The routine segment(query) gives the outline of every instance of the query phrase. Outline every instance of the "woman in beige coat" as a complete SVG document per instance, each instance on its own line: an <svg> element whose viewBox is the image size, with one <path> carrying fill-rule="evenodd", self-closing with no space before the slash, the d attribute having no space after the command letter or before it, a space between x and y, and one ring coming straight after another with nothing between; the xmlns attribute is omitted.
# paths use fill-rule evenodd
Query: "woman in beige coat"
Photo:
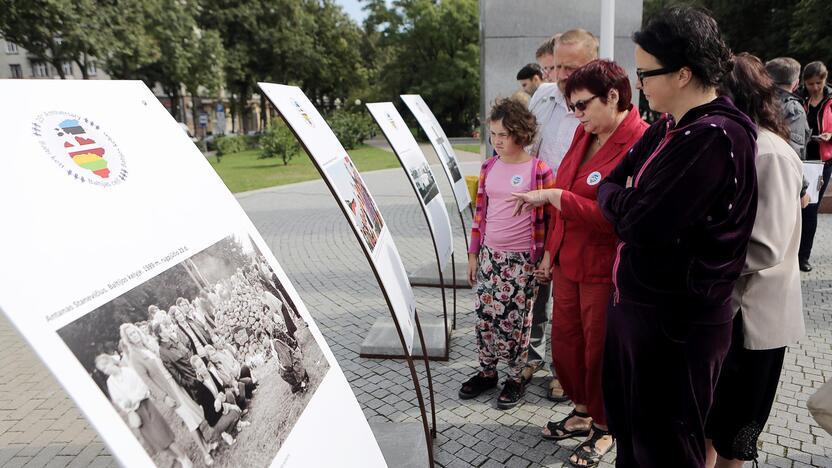
<svg viewBox="0 0 832 468"><path fill-rule="evenodd" d="M786 347L801 338L805 331L803 320L801 290L797 253L800 241L801 223L800 193L802 186L802 162L787 142L789 130L781 116L774 83L768 76L761 61L748 53L736 56L734 69L727 78L722 91L733 99L737 107L751 118L758 126L756 169L758 192L757 212L743 271L732 294L732 307L737 311L733 325L732 343L722 368L706 426L706 436L709 442L708 467L742 467L744 462L757 458L757 438L763 429L772 407L783 363Z"/></svg>

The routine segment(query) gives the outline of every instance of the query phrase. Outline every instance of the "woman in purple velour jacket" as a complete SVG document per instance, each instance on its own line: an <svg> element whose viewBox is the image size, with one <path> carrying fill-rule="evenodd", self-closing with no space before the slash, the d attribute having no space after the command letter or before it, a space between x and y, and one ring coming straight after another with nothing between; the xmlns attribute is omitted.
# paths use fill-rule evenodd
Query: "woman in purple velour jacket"
<svg viewBox="0 0 832 468"><path fill-rule="evenodd" d="M704 424L722 363L730 345L733 312L729 298L743 266L756 212L756 126L725 97L718 97L716 86L732 66L731 54L721 38L716 22L703 11L688 7L672 7L655 16L643 30L635 33L638 84L653 110L667 114L650 128L598 188L598 202L605 217L612 223L620 240L613 269L614 296L608 312L603 374L603 391L609 426L618 443L617 467L649 467L702 468L705 462Z"/></svg>

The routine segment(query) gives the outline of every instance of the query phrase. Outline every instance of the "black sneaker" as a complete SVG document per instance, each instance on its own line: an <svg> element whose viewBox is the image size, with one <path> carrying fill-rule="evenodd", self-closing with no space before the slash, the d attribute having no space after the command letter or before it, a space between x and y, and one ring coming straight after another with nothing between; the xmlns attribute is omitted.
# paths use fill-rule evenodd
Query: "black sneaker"
<svg viewBox="0 0 832 468"><path fill-rule="evenodd" d="M505 383L501 392L497 400L497 407L500 409L509 409L515 407L520 403L525 391L525 385L519 381L508 379Z"/></svg>
<svg viewBox="0 0 832 468"><path fill-rule="evenodd" d="M489 377L485 376L482 372L478 372L478 373L465 382L460 389L458 394L461 399L471 399L476 397L485 391L497 386L498 380L496 373Z"/></svg>

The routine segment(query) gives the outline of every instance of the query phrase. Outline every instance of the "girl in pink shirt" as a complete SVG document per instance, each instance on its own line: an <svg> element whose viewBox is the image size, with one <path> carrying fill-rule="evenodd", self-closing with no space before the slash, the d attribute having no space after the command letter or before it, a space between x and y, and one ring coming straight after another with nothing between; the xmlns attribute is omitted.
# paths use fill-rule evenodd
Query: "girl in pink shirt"
<svg viewBox="0 0 832 468"><path fill-rule="evenodd" d="M508 364L507 379L497 402L498 409L507 409L516 406L525 391L519 375L527 361L531 322L531 311L536 289L533 273L542 254L546 223L544 208L537 208L522 216L513 216L516 205L511 193L554 187L554 178L552 172L545 163L526 152L524 148L532 141L536 130L536 119L522 104L509 100L501 100L492 109L489 117L491 141L498 155L486 161L481 168L469 253L468 281L476 290L475 307L477 315L476 333L480 365L479 372L463 384L459 392L460 399L473 398L496 386L498 381L496 366L500 358Z"/></svg>

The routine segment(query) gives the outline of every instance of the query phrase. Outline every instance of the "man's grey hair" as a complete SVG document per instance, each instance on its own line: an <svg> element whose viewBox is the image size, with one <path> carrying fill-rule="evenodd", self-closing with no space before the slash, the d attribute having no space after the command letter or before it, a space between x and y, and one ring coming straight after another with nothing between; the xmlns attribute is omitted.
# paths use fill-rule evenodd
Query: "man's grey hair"
<svg viewBox="0 0 832 468"><path fill-rule="evenodd" d="M800 63L796 60L790 57L778 57L765 63L765 69L777 86L790 86L799 79L801 67Z"/></svg>
<svg viewBox="0 0 832 468"><path fill-rule="evenodd" d="M556 38L555 47L562 45L582 44L586 48L587 57L591 60L597 59L599 54L599 40L590 32L580 28L576 28L565 32L561 34Z"/></svg>

